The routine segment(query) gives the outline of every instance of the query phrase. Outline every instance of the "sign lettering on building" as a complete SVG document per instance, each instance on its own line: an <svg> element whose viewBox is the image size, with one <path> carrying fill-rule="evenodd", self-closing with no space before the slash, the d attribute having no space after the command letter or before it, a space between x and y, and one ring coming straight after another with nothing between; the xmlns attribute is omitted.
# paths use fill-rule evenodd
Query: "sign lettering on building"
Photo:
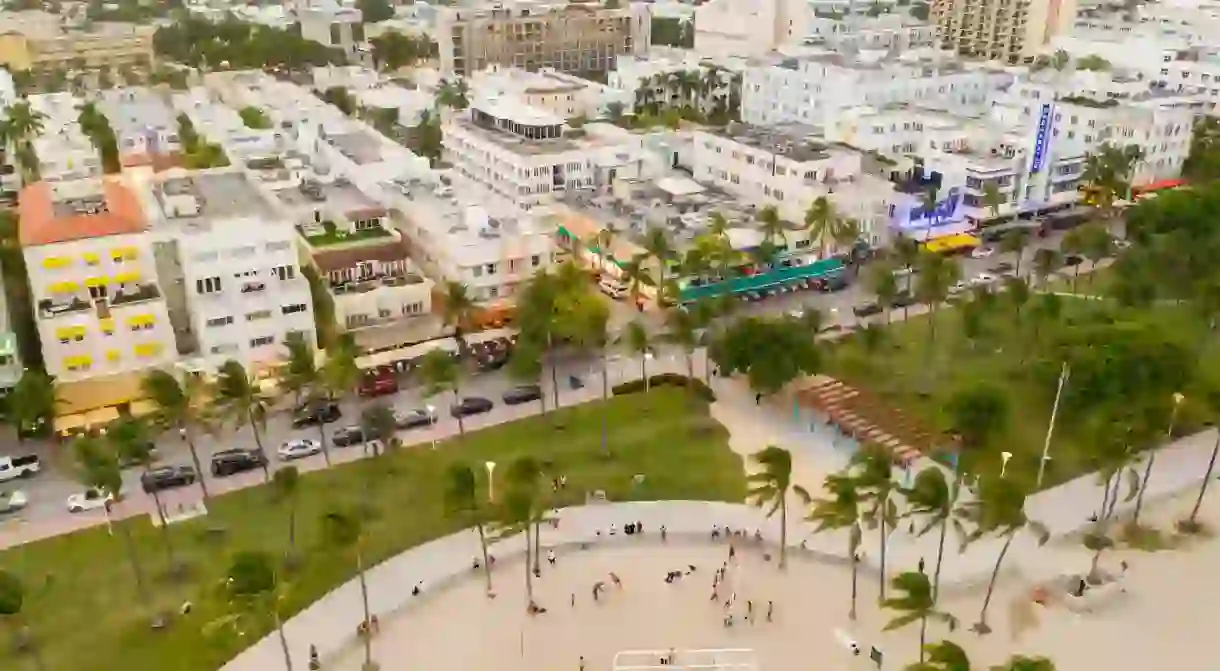
<svg viewBox="0 0 1220 671"><path fill-rule="evenodd" d="M1035 173L1041 171L1044 166L1051 128L1052 106L1048 104L1042 104L1039 116L1030 172Z"/></svg>

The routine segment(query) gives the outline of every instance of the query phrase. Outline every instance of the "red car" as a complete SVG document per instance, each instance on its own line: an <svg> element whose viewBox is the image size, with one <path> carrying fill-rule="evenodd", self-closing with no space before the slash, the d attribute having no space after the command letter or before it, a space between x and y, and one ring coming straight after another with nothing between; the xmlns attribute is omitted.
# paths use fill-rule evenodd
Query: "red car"
<svg viewBox="0 0 1220 671"><path fill-rule="evenodd" d="M388 369L366 373L362 379L358 392L361 397L372 397L393 394L399 390L397 379L393 371Z"/></svg>

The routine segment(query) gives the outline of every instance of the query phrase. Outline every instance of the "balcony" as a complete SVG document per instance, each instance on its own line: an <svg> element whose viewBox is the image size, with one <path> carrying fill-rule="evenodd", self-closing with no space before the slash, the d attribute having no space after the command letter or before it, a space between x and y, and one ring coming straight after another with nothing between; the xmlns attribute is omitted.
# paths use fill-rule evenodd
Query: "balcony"
<svg viewBox="0 0 1220 671"><path fill-rule="evenodd" d="M110 300L110 304L115 307L135 303L159 299L161 296L158 287L153 283L141 285L130 289L118 289Z"/></svg>
<svg viewBox="0 0 1220 671"><path fill-rule="evenodd" d="M259 293L265 291L266 287L266 282L247 282L241 286L241 293L246 294Z"/></svg>
<svg viewBox="0 0 1220 671"><path fill-rule="evenodd" d="M335 296L367 293L382 287L400 287L420 284L424 282L423 278L415 274L397 275L386 274L363 279L359 281L350 281L331 283L331 291Z"/></svg>
<svg viewBox="0 0 1220 671"><path fill-rule="evenodd" d="M38 310L40 318L48 319L62 315L88 310L91 306L89 302L79 297L74 297L69 300L61 300L43 299L38 302Z"/></svg>

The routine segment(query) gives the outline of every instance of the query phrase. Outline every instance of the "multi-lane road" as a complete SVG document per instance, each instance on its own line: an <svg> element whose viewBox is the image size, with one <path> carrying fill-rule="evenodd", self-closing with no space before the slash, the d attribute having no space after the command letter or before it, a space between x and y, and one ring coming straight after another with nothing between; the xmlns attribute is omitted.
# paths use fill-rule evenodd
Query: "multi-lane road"
<svg viewBox="0 0 1220 671"><path fill-rule="evenodd" d="M66 447L5 440L0 453L16 454L33 451L44 456L44 472L29 480L0 484L0 492L20 488L29 496L30 504L25 510L0 520L0 548L104 522L103 510L72 514L66 510L66 497L84 489L70 473L50 466L67 460L52 457L53 452ZM850 325L858 322L851 308L875 299L868 289L857 282L843 291L827 294L808 291L783 294L743 306L741 312L748 314L774 314L809 308L821 309L831 324ZM490 413L465 419L466 429L475 429L538 413L538 402L509 407L500 401L501 394L516 384L503 371L473 375L463 386L463 395L487 397L497 404ZM441 418L436 426L399 432L404 445L428 448L432 442L457 433L457 423L447 413L451 397L425 399L420 388L414 386L383 400L397 410L417 409L430 404L437 408ZM216 437L202 436L195 443L209 489L213 494L260 483L264 475L259 470L216 479L207 472L210 455L220 449L256 446L249 428L238 431L229 428ZM562 363L558 375L561 401L564 405L592 400L601 394L600 365L594 360L579 360ZM262 439L273 469L284 465L274 456L278 446L292 438L317 438L317 427L291 428L287 411L274 414ZM128 469L124 474L125 501L115 507L115 514L123 516L153 512L152 498L141 492L138 469ZM161 464L191 464L188 448L177 436L168 436L158 443ZM1003 261L1013 263L1013 255L995 254L985 259L959 258L962 279L969 279ZM616 355L610 365L611 385L639 375L639 361ZM170 510L201 499L198 485L163 492L162 500ZM651 365L652 372L683 370L681 353L663 351ZM358 422L359 412L355 402L343 405L344 417L327 427L328 431ZM364 455L361 446L330 449L333 462L351 461ZM1063 235L1033 240L1022 266L1028 268L1035 248L1059 246ZM617 303L611 328L619 328L638 315L623 303ZM319 455L291 462L303 471L325 467L323 457ZM582 376L587 386L574 391L566 384L569 375ZM646 312L642 317L660 329L661 318L656 312ZM913 306L912 315L922 311Z"/></svg>

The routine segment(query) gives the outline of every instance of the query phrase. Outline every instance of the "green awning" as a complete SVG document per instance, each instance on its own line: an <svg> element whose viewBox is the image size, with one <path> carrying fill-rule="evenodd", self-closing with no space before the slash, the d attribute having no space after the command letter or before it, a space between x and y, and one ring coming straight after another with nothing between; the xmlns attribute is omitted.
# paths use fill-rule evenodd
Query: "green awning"
<svg viewBox="0 0 1220 671"><path fill-rule="evenodd" d="M689 286L680 291L680 302L687 303L702 299L721 295L727 292L733 295L789 284L799 281L820 277L843 270L843 264L839 259L831 258L819 260L809 264L783 267L771 271L750 276L736 277L726 281L696 286Z"/></svg>

